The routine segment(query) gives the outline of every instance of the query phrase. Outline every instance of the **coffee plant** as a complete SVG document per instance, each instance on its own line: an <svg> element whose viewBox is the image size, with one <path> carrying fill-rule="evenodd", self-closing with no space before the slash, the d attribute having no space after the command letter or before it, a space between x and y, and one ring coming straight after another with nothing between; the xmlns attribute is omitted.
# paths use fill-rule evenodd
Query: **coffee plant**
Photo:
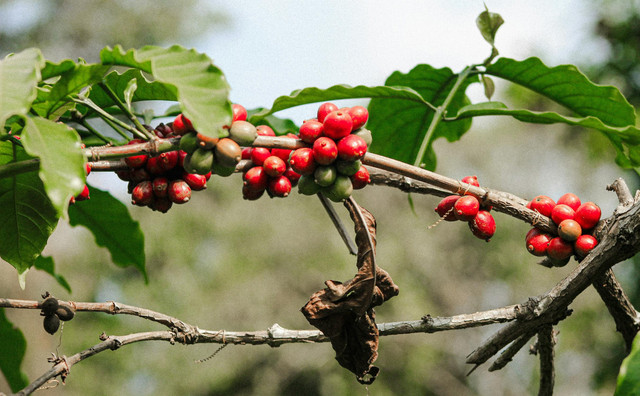
<svg viewBox="0 0 640 396"><path fill-rule="evenodd" d="M264 332L207 331L163 313L120 303L64 301L44 291L29 301L0 297L0 368L14 393L31 394L53 379L73 381L69 368L89 357L140 341L161 340L172 343L265 344L276 346L297 342L331 342L337 361L363 384L373 383L380 371L376 365L380 336L461 329L500 323L506 323L465 358L473 370L495 357L489 371L500 369L533 338L540 363L539 394L553 394L555 325L570 318L573 299L593 285L613 318L628 353L619 373L617 395L631 395L640 385L640 341L635 341L640 317L610 268L640 252L640 194L633 196L621 178L606 187L616 193L619 204L614 213L602 213L597 204L568 193L555 200L543 195L527 199L482 185L474 175L459 180L435 173L436 155L432 144L440 137L454 143L470 130L473 117L508 117L527 123L570 125L599 131L613 145L618 166L640 173L640 136L634 109L615 87L594 84L573 65L551 67L534 57L522 60L499 57L493 39L503 19L485 10L476 21L491 50L490 57L459 72L420 64L407 73L393 72L382 87L337 85L327 88L305 88L275 99L270 108L248 109L228 101L229 86L223 74L206 55L182 47L104 48L97 63L67 60L50 63L34 48L7 56L0 64L0 257L17 270L17 280L24 287L29 268L45 268L65 289L69 287L42 253L59 220L87 227L120 267L133 266L146 277L143 234L123 203L87 181L89 172L116 172L133 203L160 212L188 210L190 198L218 177L242 177L242 198L249 201L264 197L294 199L319 197L351 252L356 256L356 274L345 282L329 280L303 304L302 313L315 330L290 330L274 325ZM358 194L372 194L369 184L391 187L412 194L425 194L443 198L435 208L440 220L430 226L433 232L448 232L442 221L467 223L473 235L488 242L500 231L500 216L511 216L530 225L530 231L514 238L523 238L527 250L549 268L565 266L575 258L575 267L551 289L523 303L446 318L426 316L419 320L377 324L374 309L399 294L400 287L376 261L376 218L356 201ZM29 382L21 368L27 340L4 315L4 309L39 309L45 333L56 334L64 322L73 327L75 317L98 312L138 316L165 326L166 330L115 336L102 333L98 344L72 355L50 357L51 369ZM491 99L495 79L521 86L564 107L569 113L512 108ZM280 110L315 103L317 108L302 125L275 116ZM465 91L473 84L483 84L488 101L472 104ZM353 222L355 242L336 213L335 204L344 205ZM174 103L161 115L144 107L152 100ZM368 106L339 107L335 102L345 99L369 99Z"/></svg>

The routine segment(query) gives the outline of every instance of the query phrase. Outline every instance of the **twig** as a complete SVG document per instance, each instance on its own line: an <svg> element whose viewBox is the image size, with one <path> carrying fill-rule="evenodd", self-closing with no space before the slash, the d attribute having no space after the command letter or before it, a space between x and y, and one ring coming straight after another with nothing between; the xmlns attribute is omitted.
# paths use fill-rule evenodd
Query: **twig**
<svg viewBox="0 0 640 396"><path fill-rule="evenodd" d="M555 343L553 327L552 325L547 325L542 327L538 333L538 350L540 361L540 385L538 395L541 396L551 396L553 393L555 379L554 362L554 347Z"/></svg>
<svg viewBox="0 0 640 396"><path fill-rule="evenodd" d="M348 249L350 254L355 255L357 254L357 248L354 241L350 236L344 224L341 220L338 215L328 198L326 198L323 194L319 193L317 195L324 208L338 232Z"/></svg>
<svg viewBox="0 0 640 396"><path fill-rule="evenodd" d="M515 355L536 333L528 333L523 335L518 338L507 348L500 355L489 368L488 371L494 371L499 370L505 367L512 359Z"/></svg>

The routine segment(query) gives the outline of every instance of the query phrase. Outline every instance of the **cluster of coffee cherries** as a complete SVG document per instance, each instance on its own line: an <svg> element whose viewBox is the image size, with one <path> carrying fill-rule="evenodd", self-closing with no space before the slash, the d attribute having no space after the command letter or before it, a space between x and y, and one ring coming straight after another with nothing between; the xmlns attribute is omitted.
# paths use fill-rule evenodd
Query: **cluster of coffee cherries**
<svg viewBox="0 0 640 396"><path fill-rule="evenodd" d="M301 175L298 182L298 192L305 195L322 194L333 201L338 202L350 197L354 189L364 188L370 181L370 174L361 162L371 142L371 132L364 128L368 115L367 109L361 106L357 106L346 108L338 108L335 104L329 102L321 104L317 111L317 118L307 120L301 125L298 137L309 146L292 151L289 159L289 163L293 171Z"/></svg>
<svg viewBox="0 0 640 396"><path fill-rule="evenodd" d="M50 334L56 333L60 326L60 321L69 321L75 316L75 312L73 308L66 303L61 302L48 294L43 295L44 300L41 304L41 316L44 316L43 326L46 332Z"/></svg>
<svg viewBox="0 0 640 396"><path fill-rule="evenodd" d="M550 218L557 227L557 237L534 227L526 235L525 239L527 250L535 256L547 256L554 266L565 266L574 254L579 259L583 258L599 243L592 234L594 228L601 218L601 210L594 202L582 202L575 194L567 193L560 197L557 202L547 196L541 195L536 197L527 204L528 208Z"/></svg>
<svg viewBox="0 0 640 396"><path fill-rule="evenodd" d="M493 236L496 230L496 224L494 219L490 212L491 207L482 205L476 196L470 195L450 195L441 200L435 210L441 218L447 221L464 221L468 222L469 227L474 236L487 241ZM480 186L476 176L466 176L460 180L464 183L478 187Z"/></svg>
<svg viewBox="0 0 640 396"><path fill-rule="evenodd" d="M246 121L247 111L240 105L234 104L234 119L229 130L229 137L244 146L241 153L241 158L250 162L243 172L243 185L242 190L243 198L247 200L256 200L263 196L265 192L271 197L287 197L301 176L292 170L288 161L292 150L287 149L258 147L249 147L257 136L277 136L272 128L266 125L260 125L256 126ZM285 137L297 138L297 135L290 134Z"/></svg>
<svg viewBox="0 0 640 396"><path fill-rule="evenodd" d="M146 154L130 156L123 159L130 169L115 172L121 179L129 182L128 190L132 197L132 204L140 206L146 206L154 210L166 213L174 204L183 204L190 200L192 192L204 189L211 175L210 170L202 174L193 171L193 167L186 160L188 156L187 152L180 150L165 152L153 157ZM182 132L187 132L183 126L191 124L183 115L179 115L172 124L166 125L161 123L153 131L160 138L169 138L177 136L176 129ZM132 139L129 144L143 143L146 141L139 139Z"/></svg>

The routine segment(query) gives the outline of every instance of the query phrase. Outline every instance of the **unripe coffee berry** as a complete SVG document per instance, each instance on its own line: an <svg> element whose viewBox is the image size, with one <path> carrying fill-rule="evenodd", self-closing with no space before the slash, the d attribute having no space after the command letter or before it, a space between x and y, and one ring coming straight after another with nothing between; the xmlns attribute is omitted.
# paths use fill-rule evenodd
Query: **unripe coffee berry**
<svg viewBox="0 0 640 396"><path fill-rule="evenodd" d="M313 144L313 153L315 162L321 165L328 165L334 162L338 155L338 149L335 141L327 137L319 137Z"/></svg>
<svg viewBox="0 0 640 396"><path fill-rule="evenodd" d="M558 225L557 231L559 236L563 239L567 241L572 242L576 241L582 233L582 229L578 222L574 220L570 219L566 219L561 222Z"/></svg>

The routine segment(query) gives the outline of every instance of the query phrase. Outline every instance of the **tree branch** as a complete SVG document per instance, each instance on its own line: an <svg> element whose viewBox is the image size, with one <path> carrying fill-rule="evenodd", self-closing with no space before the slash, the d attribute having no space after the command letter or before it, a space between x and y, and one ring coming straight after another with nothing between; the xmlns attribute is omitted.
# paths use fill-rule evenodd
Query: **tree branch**
<svg viewBox="0 0 640 396"><path fill-rule="evenodd" d="M542 327L538 333L538 345L537 352L539 353L540 361L540 385L538 395L541 396L551 396L553 393L555 379L554 362L554 353L555 339L552 325L547 325Z"/></svg>

